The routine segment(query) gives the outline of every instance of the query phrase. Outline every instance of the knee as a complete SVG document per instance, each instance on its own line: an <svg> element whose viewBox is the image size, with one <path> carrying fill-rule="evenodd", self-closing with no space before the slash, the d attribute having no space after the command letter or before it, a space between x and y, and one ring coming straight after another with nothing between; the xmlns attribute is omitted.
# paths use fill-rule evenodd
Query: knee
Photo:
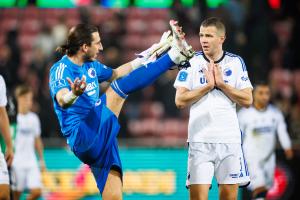
<svg viewBox="0 0 300 200"><path fill-rule="evenodd" d="M9 200L9 192L7 191L1 191L0 194L0 200Z"/></svg>
<svg viewBox="0 0 300 200"><path fill-rule="evenodd" d="M190 194L190 200L208 200L208 194L199 193L197 194Z"/></svg>
<svg viewBox="0 0 300 200"><path fill-rule="evenodd" d="M222 194L220 199L223 200L237 200L237 195L230 193L225 193L227 194Z"/></svg>
<svg viewBox="0 0 300 200"><path fill-rule="evenodd" d="M30 192L30 195L32 199L39 199L37 198L41 197L42 192L41 192L40 188L39 190L34 190Z"/></svg>
<svg viewBox="0 0 300 200"><path fill-rule="evenodd" d="M253 195L253 199L265 199L267 195L267 191L264 191L260 192L256 194Z"/></svg>
<svg viewBox="0 0 300 200"><path fill-rule="evenodd" d="M102 198L104 200L122 200L122 192L120 191L115 191L111 192L111 193L107 195L103 195Z"/></svg>
<svg viewBox="0 0 300 200"><path fill-rule="evenodd" d="M227 188L220 191L220 199L223 200L237 200L237 195L238 197L237 190L230 188L231 189Z"/></svg>

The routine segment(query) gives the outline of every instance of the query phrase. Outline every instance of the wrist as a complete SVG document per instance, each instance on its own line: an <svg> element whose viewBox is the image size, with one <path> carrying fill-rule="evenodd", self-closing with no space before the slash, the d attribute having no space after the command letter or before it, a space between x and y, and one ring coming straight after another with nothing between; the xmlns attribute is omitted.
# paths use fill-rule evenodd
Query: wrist
<svg viewBox="0 0 300 200"><path fill-rule="evenodd" d="M6 149L9 150L13 150L13 147L11 143L6 143Z"/></svg>
<svg viewBox="0 0 300 200"><path fill-rule="evenodd" d="M71 104L75 102L77 100L78 96L76 95L71 91L70 91L63 96L63 100L65 104Z"/></svg>
<svg viewBox="0 0 300 200"><path fill-rule="evenodd" d="M209 91L213 89L214 89L215 85L216 84L210 83L209 83L205 86L207 86Z"/></svg>
<svg viewBox="0 0 300 200"><path fill-rule="evenodd" d="M211 84L207 84L202 88L204 88L204 92L207 93L211 91L214 87L215 86Z"/></svg>
<svg viewBox="0 0 300 200"><path fill-rule="evenodd" d="M222 90L226 89L226 84L223 82L219 83L218 82L217 87Z"/></svg>
<svg viewBox="0 0 300 200"><path fill-rule="evenodd" d="M140 67L141 66L144 59L142 58L137 58L135 59L130 62L132 69L133 70L134 70Z"/></svg>

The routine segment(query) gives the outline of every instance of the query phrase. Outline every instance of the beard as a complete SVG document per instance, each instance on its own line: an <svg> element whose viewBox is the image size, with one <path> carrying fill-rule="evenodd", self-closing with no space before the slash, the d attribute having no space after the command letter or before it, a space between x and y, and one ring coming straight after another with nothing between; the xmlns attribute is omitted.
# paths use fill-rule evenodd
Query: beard
<svg viewBox="0 0 300 200"><path fill-rule="evenodd" d="M87 53L87 55L86 53L83 57L84 62L90 62L95 60L91 55Z"/></svg>

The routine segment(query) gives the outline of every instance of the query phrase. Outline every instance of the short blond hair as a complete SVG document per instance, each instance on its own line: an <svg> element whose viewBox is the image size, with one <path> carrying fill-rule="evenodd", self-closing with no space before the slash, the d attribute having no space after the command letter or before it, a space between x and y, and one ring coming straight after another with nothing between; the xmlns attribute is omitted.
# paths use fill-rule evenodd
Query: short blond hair
<svg viewBox="0 0 300 200"><path fill-rule="evenodd" d="M226 29L224 24L220 18L215 17L212 17L208 18L201 23L202 28L203 27L207 27L212 26L216 27L217 30L224 33L225 36L226 32Z"/></svg>
<svg viewBox="0 0 300 200"><path fill-rule="evenodd" d="M24 95L32 92L31 86L30 88L28 85L20 85L16 87L15 92L15 97L17 98Z"/></svg>

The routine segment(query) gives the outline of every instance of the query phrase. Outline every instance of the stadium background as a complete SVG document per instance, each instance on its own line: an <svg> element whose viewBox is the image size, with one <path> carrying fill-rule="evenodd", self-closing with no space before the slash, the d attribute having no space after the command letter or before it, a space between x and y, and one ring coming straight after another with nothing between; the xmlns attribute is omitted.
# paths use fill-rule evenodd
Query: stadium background
<svg viewBox="0 0 300 200"><path fill-rule="evenodd" d="M43 175L43 199L97 199L97 190L88 168L80 163L67 148L64 140L61 136L52 107L48 89L48 71L51 66L61 55L54 53L55 47L64 41L68 28L78 23L91 23L99 26L104 48L99 59L108 66L115 67L134 58L134 54L148 47L159 39L163 31L167 31L169 19L177 19L185 32L187 40L196 50L200 50L198 31L199 25L204 18L211 16L221 17L227 26L227 39L225 45L227 51L241 55L245 60L252 82L263 79L269 81L272 89L273 101L284 113L293 142L296 157L288 163L284 158L282 151L278 150L278 168L276 175L276 183L269 195L269 199L300 199L299 184L300 176L298 170L300 166L299 144L300 138L300 53L299 49L300 21L300 3L295 0L139 0L55 0L0 0L0 74L4 76L11 98L15 87L18 83L27 83L33 87L35 96L34 110L40 117L42 125L42 137L46 148L45 157L48 170ZM171 86L178 71L174 70L168 72L151 86L130 96L122 112L120 119L122 127L119 135L122 159L125 173L124 182L124 200L145 199L188 199L188 193L185 188L186 162L187 151L185 142L187 131L188 110L178 110L174 104L175 89ZM217 199L217 187L214 183L210 199ZM14 108L13 103L9 103L8 109L13 123ZM247 199L245 193L240 192L240 199Z"/></svg>

